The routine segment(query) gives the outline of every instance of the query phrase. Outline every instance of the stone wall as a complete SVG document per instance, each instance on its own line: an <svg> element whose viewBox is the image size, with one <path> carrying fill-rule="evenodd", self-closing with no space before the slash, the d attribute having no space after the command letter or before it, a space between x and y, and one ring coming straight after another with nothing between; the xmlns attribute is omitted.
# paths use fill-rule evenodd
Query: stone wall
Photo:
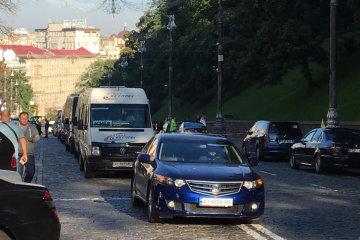
<svg viewBox="0 0 360 240"><path fill-rule="evenodd" d="M243 137L247 134L246 133L255 122L256 121L250 120L225 120L226 132L225 136L226 135L230 137ZM321 126L321 121L298 121L299 124L302 131L303 136L304 135L312 129L316 128ZM360 122L342 121L344 122L340 122L340 126L349 128L360 129ZM207 123L207 127L209 131L209 132L213 132L213 126L215 122L216 121L208 121Z"/></svg>

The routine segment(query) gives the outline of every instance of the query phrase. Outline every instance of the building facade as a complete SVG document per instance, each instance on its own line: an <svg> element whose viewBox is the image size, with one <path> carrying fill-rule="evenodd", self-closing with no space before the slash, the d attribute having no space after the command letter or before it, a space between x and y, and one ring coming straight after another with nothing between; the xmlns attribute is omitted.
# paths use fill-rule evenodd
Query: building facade
<svg viewBox="0 0 360 240"><path fill-rule="evenodd" d="M19 71L26 72L26 76L29 84L32 87L34 96L33 100L37 108L37 115L45 116L49 111L55 109L60 110L65 102L67 96L75 92L77 82L80 81L81 76L93 62L97 60L97 56L84 48L80 48L76 50L45 50L31 46L17 45L0 45L0 56L3 56L3 52L8 49L11 49L15 52L16 56L14 60L6 63L6 72ZM0 62L5 60L0 58Z"/></svg>
<svg viewBox="0 0 360 240"><path fill-rule="evenodd" d="M47 29L35 29L35 46L39 48L46 49L54 49L75 50L82 47L95 54L99 53L100 49L100 30L94 27L88 26L86 24L86 19L77 19L73 20L66 20L62 23L49 23Z"/></svg>

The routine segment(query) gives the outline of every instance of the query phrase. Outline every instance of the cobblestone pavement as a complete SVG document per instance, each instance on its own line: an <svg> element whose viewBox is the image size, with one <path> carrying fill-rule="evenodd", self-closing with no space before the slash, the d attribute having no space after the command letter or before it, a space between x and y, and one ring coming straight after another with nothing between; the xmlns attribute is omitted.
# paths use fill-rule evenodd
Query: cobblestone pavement
<svg viewBox="0 0 360 240"><path fill-rule="evenodd" d="M204 219L181 219L171 220L165 223L151 224L147 222L145 207L134 208L131 203L130 192L130 186L131 174L119 175L101 176L91 179L85 179L83 173L79 171L78 162L54 136L46 139L42 138L37 147L37 154L38 160L36 181L48 187L56 205L62 226L61 239L66 240L84 240L92 239L96 240L139 239L225 239L267 239L266 235L256 230L254 226L241 224L238 220Z"/></svg>

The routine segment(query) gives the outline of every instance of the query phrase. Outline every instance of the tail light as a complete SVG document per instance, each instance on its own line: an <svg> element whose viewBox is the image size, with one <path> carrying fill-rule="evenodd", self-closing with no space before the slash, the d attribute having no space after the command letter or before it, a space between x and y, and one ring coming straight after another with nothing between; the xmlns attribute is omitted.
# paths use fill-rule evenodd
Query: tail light
<svg viewBox="0 0 360 240"><path fill-rule="evenodd" d="M329 153L334 154L342 154L343 152L342 148L340 147L333 146L329 148Z"/></svg>
<svg viewBox="0 0 360 240"><path fill-rule="evenodd" d="M55 206L53 202L53 200L49 192L47 191L46 191L43 196L43 199L49 207L54 215L57 217L58 217L58 216Z"/></svg>
<svg viewBox="0 0 360 240"><path fill-rule="evenodd" d="M270 140L266 135L264 138L264 143L269 143L270 141Z"/></svg>

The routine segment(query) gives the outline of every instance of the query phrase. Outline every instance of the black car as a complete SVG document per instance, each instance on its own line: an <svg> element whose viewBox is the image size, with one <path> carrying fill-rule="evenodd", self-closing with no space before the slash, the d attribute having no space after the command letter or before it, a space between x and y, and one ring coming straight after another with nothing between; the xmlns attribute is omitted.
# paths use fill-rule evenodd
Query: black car
<svg viewBox="0 0 360 240"><path fill-rule="evenodd" d="M259 120L251 127L243 141L242 146L242 150L245 155L251 154L255 154L259 160L270 157L288 158L291 146L295 143L300 141L302 137L302 134L298 123L290 121L271 121Z"/></svg>
<svg viewBox="0 0 360 240"><path fill-rule="evenodd" d="M4 170L0 170L0 240L7 240L13 239L20 240L58 240L60 237L60 223L57 214L56 209L51 196L47 188L41 185L21 182L20 176L17 172Z"/></svg>
<svg viewBox="0 0 360 240"><path fill-rule="evenodd" d="M324 172L331 167L360 168L360 132L359 130L344 128L318 128L312 130L308 133L305 136L299 143L294 144L291 148L290 166L295 169L302 165L309 165L314 166L316 173Z"/></svg>
<svg viewBox="0 0 360 240"><path fill-rule="evenodd" d="M208 133L207 127L202 124L203 123L198 122L182 122L179 127L178 131L182 133L190 132L195 133Z"/></svg>

